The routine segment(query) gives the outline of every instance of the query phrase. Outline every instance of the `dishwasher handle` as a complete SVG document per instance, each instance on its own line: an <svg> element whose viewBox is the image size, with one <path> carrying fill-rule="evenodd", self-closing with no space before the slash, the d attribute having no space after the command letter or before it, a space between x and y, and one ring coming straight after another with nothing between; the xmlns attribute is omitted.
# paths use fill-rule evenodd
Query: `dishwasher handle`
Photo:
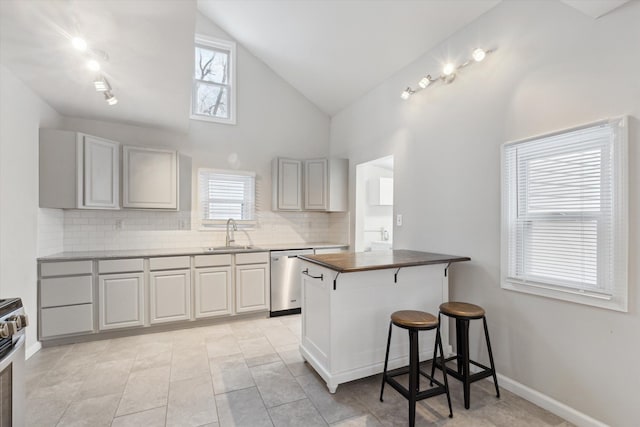
<svg viewBox="0 0 640 427"><path fill-rule="evenodd" d="M323 281L323 274L320 274L320 276L314 276L310 274L308 268L304 270L303 269L302 273L314 279L321 279L319 280Z"/></svg>

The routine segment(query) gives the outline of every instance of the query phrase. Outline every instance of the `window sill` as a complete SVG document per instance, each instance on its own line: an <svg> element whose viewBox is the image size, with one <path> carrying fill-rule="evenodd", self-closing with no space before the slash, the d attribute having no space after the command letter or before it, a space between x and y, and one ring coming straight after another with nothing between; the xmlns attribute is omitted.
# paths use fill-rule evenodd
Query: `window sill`
<svg viewBox="0 0 640 427"><path fill-rule="evenodd" d="M218 118L200 115L191 114L190 117L191 120L195 120L207 122L223 124L232 125L236 125L236 122L235 115L232 115L232 117L227 119L222 118Z"/></svg>
<svg viewBox="0 0 640 427"><path fill-rule="evenodd" d="M510 280L503 277L501 283L503 289L565 301L586 305L617 311L628 312L627 302L626 298L614 295L612 296L602 295L574 290L557 288L541 284L527 284Z"/></svg>
<svg viewBox="0 0 640 427"><path fill-rule="evenodd" d="M221 222L212 222L206 223L200 222L198 229L200 231L219 231L226 232L227 228L226 220ZM249 231L257 229L257 222L253 221L248 221L244 222L236 221L237 231Z"/></svg>

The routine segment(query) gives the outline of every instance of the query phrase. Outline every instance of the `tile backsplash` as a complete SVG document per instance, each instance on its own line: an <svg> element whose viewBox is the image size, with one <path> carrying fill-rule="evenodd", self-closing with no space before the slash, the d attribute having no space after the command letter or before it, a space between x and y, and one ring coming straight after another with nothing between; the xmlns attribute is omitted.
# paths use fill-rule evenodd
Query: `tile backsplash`
<svg viewBox="0 0 640 427"><path fill-rule="evenodd" d="M201 231L196 216L191 212L162 212L127 210L110 211L94 210L70 210L42 209L39 245L44 249L38 253L43 255L61 251L86 251L202 247L225 245L225 230ZM275 243L330 242L349 243L349 213L283 212L257 211L257 225L252 229L236 231L235 236L237 244L252 244L257 246Z"/></svg>

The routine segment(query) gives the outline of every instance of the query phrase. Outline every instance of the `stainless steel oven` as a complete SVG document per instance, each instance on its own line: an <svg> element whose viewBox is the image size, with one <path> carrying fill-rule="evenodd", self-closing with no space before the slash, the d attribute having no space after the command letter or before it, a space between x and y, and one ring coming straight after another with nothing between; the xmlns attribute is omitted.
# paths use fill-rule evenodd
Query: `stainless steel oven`
<svg viewBox="0 0 640 427"><path fill-rule="evenodd" d="M25 423L25 339L24 328L29 324L21 301L18 297L11 299L0 299L0 427L22 427Z"/></svg>

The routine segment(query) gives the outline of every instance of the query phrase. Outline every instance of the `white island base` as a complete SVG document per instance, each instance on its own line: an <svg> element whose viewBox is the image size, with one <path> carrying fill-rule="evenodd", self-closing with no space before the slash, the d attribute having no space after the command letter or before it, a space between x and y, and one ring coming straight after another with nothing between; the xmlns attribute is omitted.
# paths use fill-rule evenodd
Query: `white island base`
<svg viewBox="0 0 640 427"><path fill-rule="evenodd" d="M300 350L303 357L325 381L331 394L335 392L339 384L381 373L383 368L391 312L399 310L422 310L437 316L440 304L448 299L448 281L446 270L449 264L445 263L397 268L342 273L304 260L302 279L302 336ZM389 370L408 365L409 344L407 331L394 326L389 359ZM436 330L419 333L420 351L420 361L432 359ZM442 339L445 353L451 354L451 347L448 343L448 322L442 322ZM393 280L397 271L397 283Z"/></svg>

